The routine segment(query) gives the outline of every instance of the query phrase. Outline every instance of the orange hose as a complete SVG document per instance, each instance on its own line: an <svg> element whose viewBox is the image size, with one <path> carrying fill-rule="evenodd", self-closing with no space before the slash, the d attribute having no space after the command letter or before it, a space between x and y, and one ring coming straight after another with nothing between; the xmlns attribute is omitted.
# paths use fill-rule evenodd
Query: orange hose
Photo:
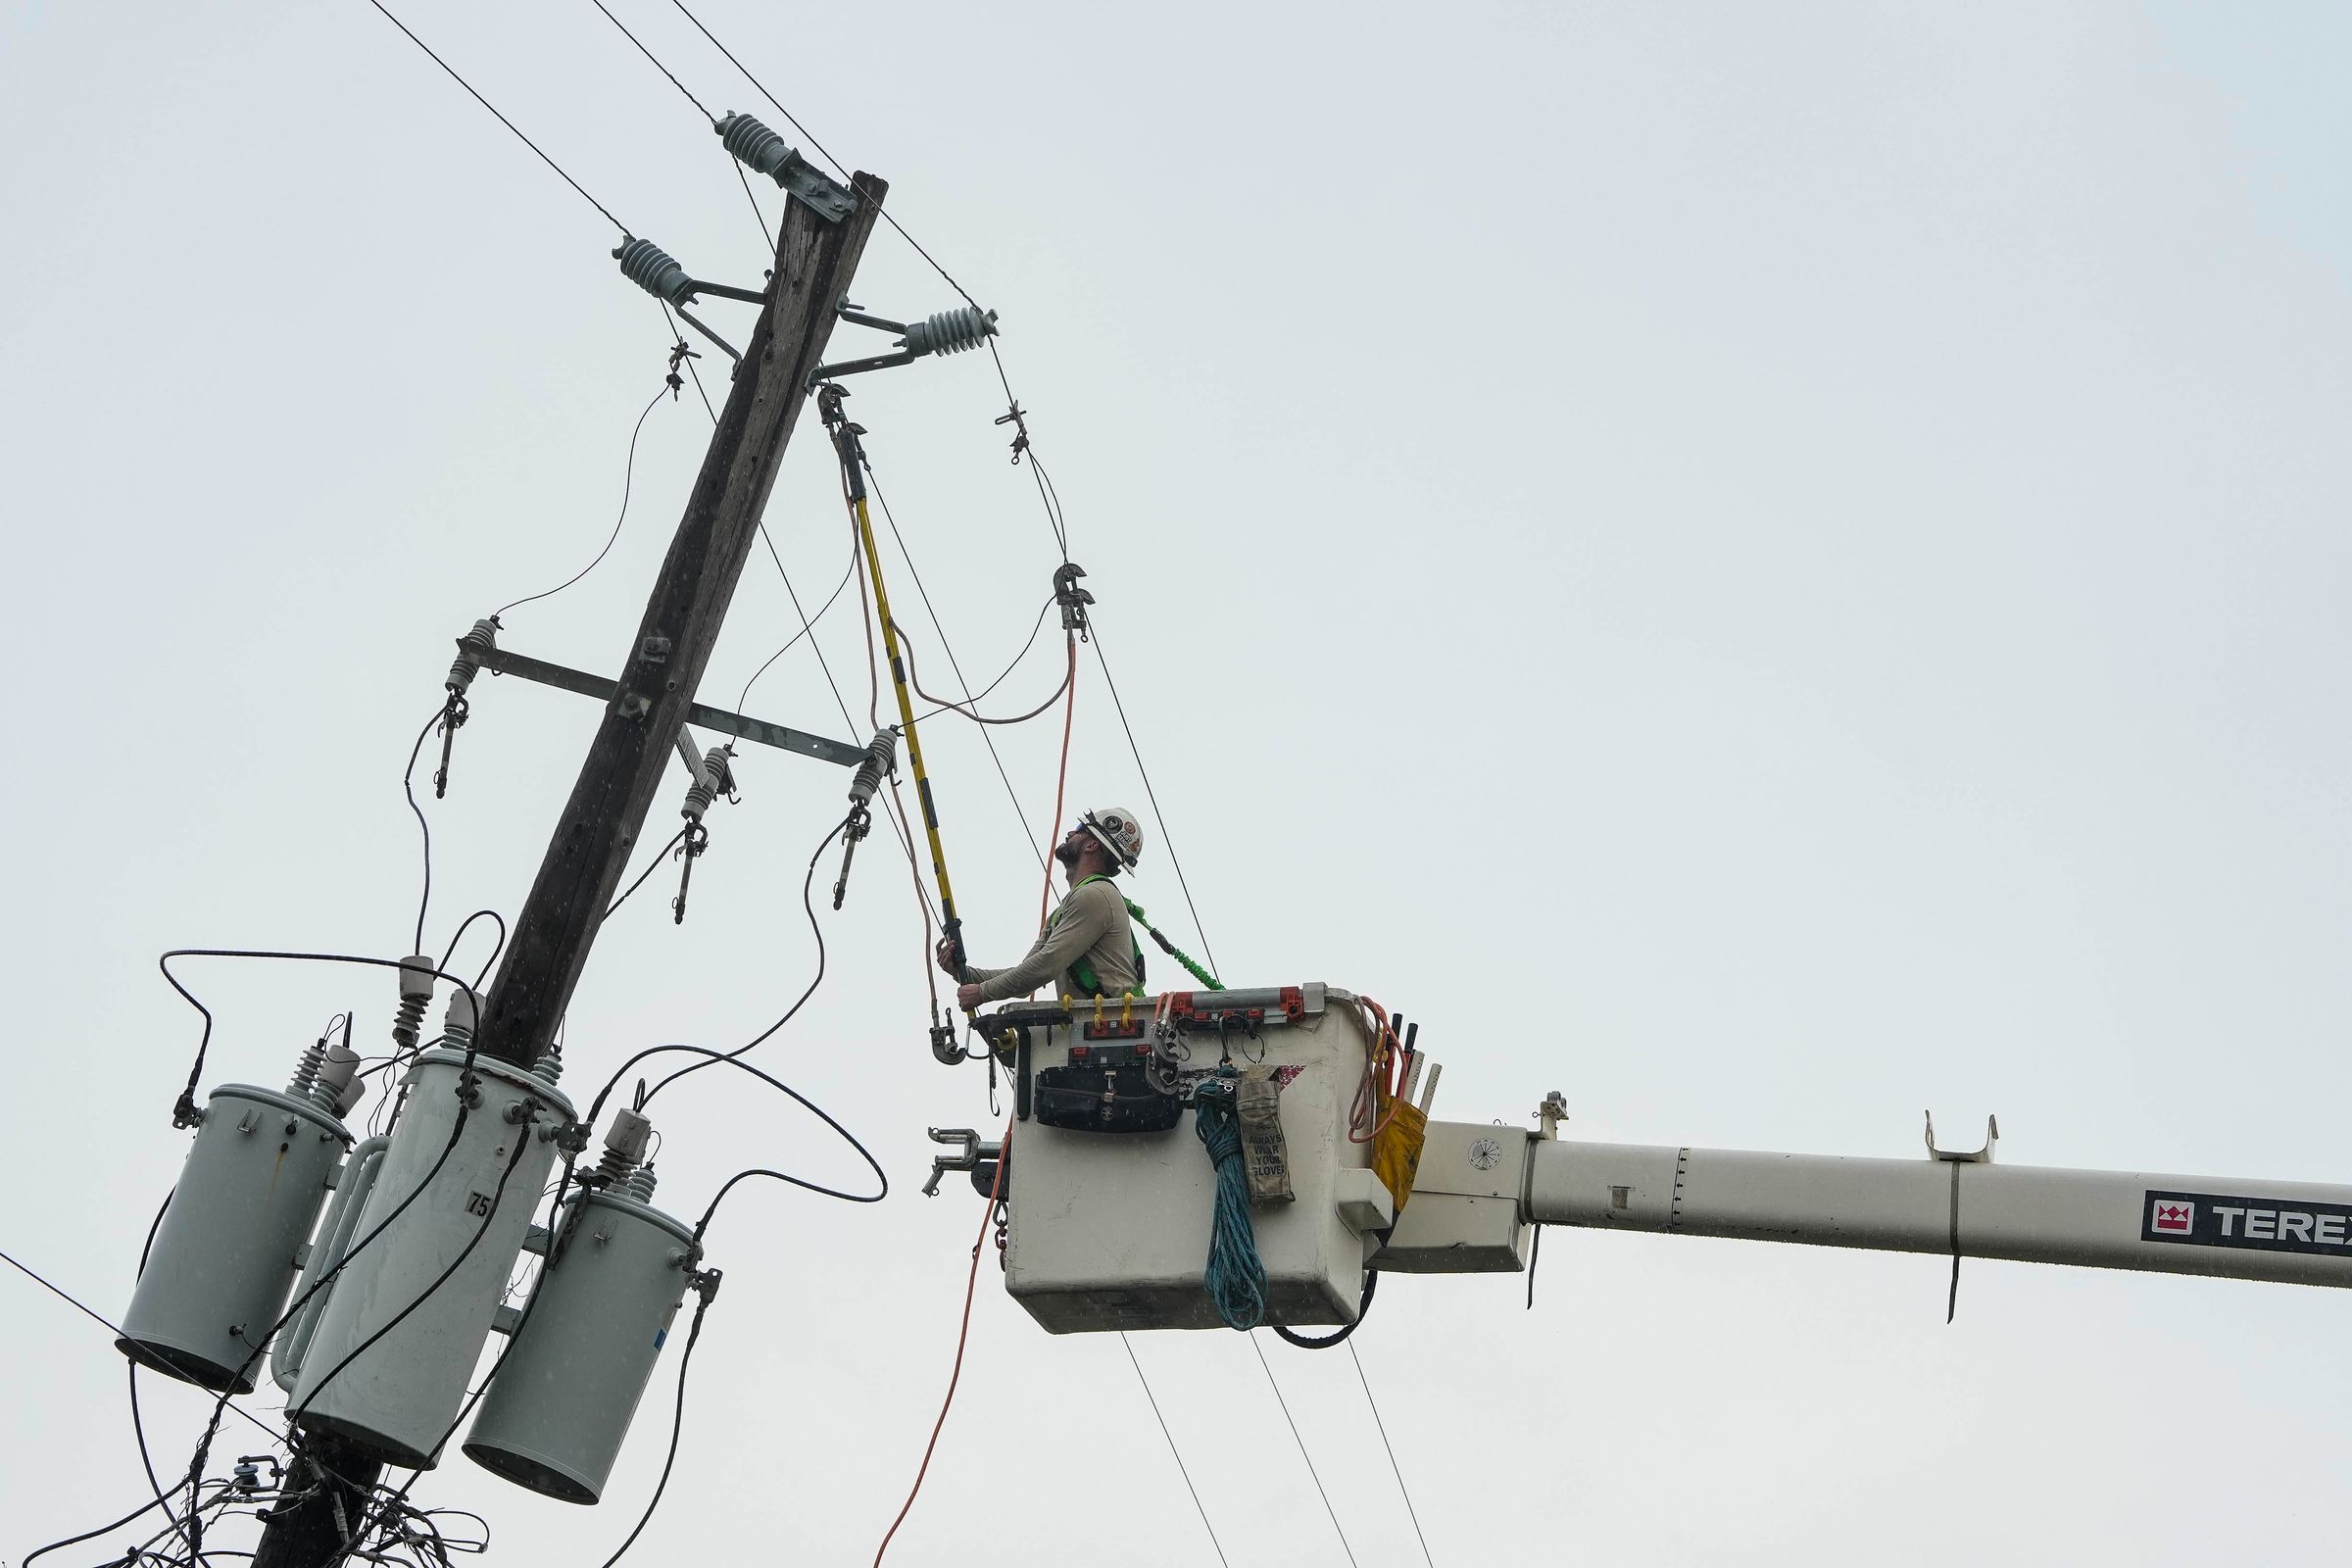
<svg viewBox="0 0 2352 1568"><path fill-rule="evenodd" d="M994 1181L972 1252L954 1366L945 1398L908 1497L880 1544L873 1564L879 1568L887 1548L913 1505L922 1485L957 1388L968 1336L969 1317L976 1287L977 1267L1002 1190L1012 1129L1008 1122L1002 1141Z"/></svg>

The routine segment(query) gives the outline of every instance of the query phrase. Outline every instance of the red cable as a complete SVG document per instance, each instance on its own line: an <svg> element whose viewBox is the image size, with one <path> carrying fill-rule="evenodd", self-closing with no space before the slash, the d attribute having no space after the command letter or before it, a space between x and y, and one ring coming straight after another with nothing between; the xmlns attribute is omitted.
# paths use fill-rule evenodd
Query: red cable
<svg viewBox="0 0 2352 1568"><path fill-rule="evenodd" d="M1008 1123L1000 1146L995 1175L979 1233L975 1238L955 1360L948 1390L909 1495L877 1549L873 1568L879 1568L888 1546L912 1506L927 1474L927 1470L956 1390L968 1336L969 1317L976 1287L977 1267L1002 1190L1012 1129Z"/></svg>
<svg viewBox="0 0 2352 1568"><path fill-rule="evenodd" d="M1069 658L1068 693L1054 813L1049 826L1058 826L1062 813L1075 700L1077 661L1075 634L1065 634ZM1042 890L1039 922L1042 931L1050 903L1054 860L1049 857Z"/></svg>

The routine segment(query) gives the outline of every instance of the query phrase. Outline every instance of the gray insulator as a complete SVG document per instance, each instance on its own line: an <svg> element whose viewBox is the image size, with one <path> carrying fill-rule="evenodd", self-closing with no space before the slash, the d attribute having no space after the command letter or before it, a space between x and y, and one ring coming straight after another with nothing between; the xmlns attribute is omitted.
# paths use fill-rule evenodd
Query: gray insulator
<svg viewBox="0 0 2352 1568"><path fill-rule="evenodd" d="M655 1192L658 1180L655 1169L650 1163L628 1174L614 1189L617 1194L640 1203L650 1203Z"/></svg>
<svg viewBox="0 0 2352 1568"><path fill-rule="evenodd" d="M415 1049L421 1038L420 1029L424 1013L430 1002L435 984L434 961L429 956L416 955L402 960L398 971L401 999L391 1030L392 1038L404 1050Z"/></svg>
<svg viewBox="0 0 2352 1568"><path fill-rule="evenodd" d="M323 1038L305 1049L285 1092L292 1098L311 1102L331 1116L340 1117L360 1097L350 1094L359 1062L358 1054L339 1043L330 1047Z"/></svg>
<svg viewBox="0 0 2352 1568"><path fill-rule="evenodd" d="M694 784L687 791L681 816L699 823L718 791L720 780L726 776L729 748L721 746L710 748Z"/></svg>
<svg viewBox="0 0 2352 1568"><path fill-rule="evenodd" d="M728 152L748 167L772 178L781 186L786 183L784 172L799 157L798 152L761 122L749 115L731 113L713 125Z"/></svg>
<svg viewBox="0 0 2352 1568"><path fill-rule="evenodd" d="M624 276L658 298L673 305L683 305L693 299L693 281L682 266L660 247L645 239L631 238L612 253L618 261Z"/></svg>
<svg viewBox="0 0 2352 1568"><path fill-rule="evenodd" d="M541 1053L529 1069L530 1075L551 1088L559 1084L564 1068L561 1046L552 1042Z"/></svg>
<svg viewBox="0 0 2352 1568"><path fill-rule="evenodd" d="M996 335L996 313L968 306L933 315L909 325L899 344L914 355L961 353L975 348L987 337Z"/></svg>
<svg viewBox="0 0 2352 1568"><path fill-rule="evenodd" d="M452 665L445 686L455 695L465 695L479 670L482 655L496 650L495 634L500 625L495 616L476 620L470 631L458 640L459 656Z"/></svg>
<svg viewBox="0 0 2352 1568"><path fill-rule="evenodd" d="M421 1023L430 997L412 997L404 996L399 1004L391 1030L392 1039L403 1050L415 1049L419 1044Z"/></svg>
<svg viewBox="0 0 2352 1568"><path fill-rule="evenodd" d="M315 1092L320 1067L323 1063L326 1052L326 1042L322 1037L304 1050L286 1089L289 1096L318 1102Z"/></svg>
<svg viewBox="0 0 2352 1568"><path fill-rule="evenodd" d="M885 728L877 731L854 776L848 797L854 805L864 806L871 802L883 777L895 769L896 731Z"/></svg>

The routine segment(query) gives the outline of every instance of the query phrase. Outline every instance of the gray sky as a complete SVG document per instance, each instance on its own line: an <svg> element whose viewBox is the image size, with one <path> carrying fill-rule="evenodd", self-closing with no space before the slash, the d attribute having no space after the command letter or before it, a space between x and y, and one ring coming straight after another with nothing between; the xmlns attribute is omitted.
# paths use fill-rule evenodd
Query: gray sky
<svg viewBox="0 0 2352 1568"><path fill-rule="evenodd" d="M836 153L892 180L891 210L986 304L1089 570L1114 670L1223 972L1245 983L1345 983L1425 1020L1448 1117L1521 1122L1547 1088L1567 1092L1571 1137L1909 1156L1928 1105L1956 1142L1997 1110L2013 1162L2340 1181L2347 1028L2347 387L2346 14L2329 7L761 7L709 0L704 17ZM0 62L10 287L0 292L21 749L8 771L18 1191L0 1244L110 1314L127 1301L141 1233L185 1150L167 1122L197 1026L152 966L172 945L407 951L419 863L397 774L466 624L577 569L612 527L629 427L663 370L659 313L613 270L611 227L360 1L232 8L15 5ZM1520 1277L1394 1280L1358 1343L1436 1560L2281 1560L2338 1550L2352 1387L2335 1297L2288 1288L1970 1264L1949 1329L1937 1259L1557 1232L1527 1313ZM872 853L827 936L826 985L761 1057L866 1138L897 1184L873 1209L743 1189L710 1233L727 1284L703 1336L671 1494L636 1554L867 1561L910 1481L948 1373L975 1203L919 1198L928 1125L987 1122L982 1082L932 1064L905 873ZM960 1396L894 1561L1213 1563L1118 1340L1043 1336L983 1270ZM676 928L666 869L606 934L570 1015L575 1086L661 1040L730 1047L768 1022L812 971L797 880L843 782L817 763L753 756ZM395 7L616 215L706 275L756 281L760 242L716 139L590 5ZM993 675L1019 646L1056 561L986 363L963 357L857 385L873 460L965 668ZM0 1280L18 1419L0 1472L5 1559L137 1501L122 1364L100 1330L15 1275ZM1250 1348L1208 1333L1135 1343L1234 1565L1346 1561ZM485 679L434 824L433 951L470 908L518 903L597 713L581 699ZM620 542L581 585L510 616L510 647L599 669L625 644L709 431L691 398L647 420ZM206 1079L275 1082L334 1009L381 1045L393 989L376 973L220 963L189 973L220 1019ZM455 1458L418 1495L490 1514L508 1560L598 1562L631 1526L661 1460L675 1355L663 1361L604 1507L548 1503ZM708 1074L663 1098L662 1199L691 1214L742 1164L856 1178L822 1130ZM1039 873L973 733L928 732L956 882L983 959L1018 949ZM1363 1565L1420 1560L1348 1360L1268 1351ZM804 440L767 515L805 603L844 566L831 466ZM866 727L852 609L819 627L857 724L798 649L759 681L751 711L842 736ZM703 695L725 704L796 623L771 564L753 561ZM1081 800L1146 804L1092 662L1079 691L1072 789ZM666 5L614 5L713 110L765 107ZM889 234L859 277L861 304L911 316L956 300ZM1003 742L1025 813L1047 812L1057 737L1041 721ZM204 1402L145 1379L159 1466L182 1464ZM1164 843L1131 891L1186 931ZM1002 691L1025 708L1055 678L1045 648Z"/></svg>

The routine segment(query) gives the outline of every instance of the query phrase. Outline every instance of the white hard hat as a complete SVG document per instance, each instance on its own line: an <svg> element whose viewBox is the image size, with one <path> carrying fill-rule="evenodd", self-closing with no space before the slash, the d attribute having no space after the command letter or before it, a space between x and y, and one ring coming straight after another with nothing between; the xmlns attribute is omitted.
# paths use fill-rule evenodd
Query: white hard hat
<svg viewBox="0 0 2352 1568"><path fill-rule="evenodd" d="M1087 811L1080 817L1080 825L1116 859L1121 866L1132 869L1139 861L1144 843L1140 822L1132 811L1117 807Z"/></svg>

